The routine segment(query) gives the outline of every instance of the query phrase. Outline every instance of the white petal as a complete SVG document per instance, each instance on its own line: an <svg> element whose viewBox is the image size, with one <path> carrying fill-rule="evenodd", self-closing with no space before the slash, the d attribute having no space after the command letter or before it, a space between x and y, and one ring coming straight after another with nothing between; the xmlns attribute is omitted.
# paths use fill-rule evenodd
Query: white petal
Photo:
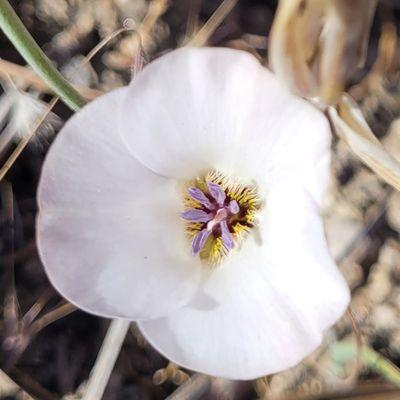
<svg viewBox="0 0 400 400"><path fill-rule="evenodd" d="M270 185L285 178L291 179L308 188L318 199L326 183L329 157L330 131L325 116L305 101L290 94L266 68L262 67L254 57L246 52L223 48L184 48L170 53L149 64L130 86L123 108L121 119L121 130L123 137L133 154L144 164L158 173L179 178L191 179L202 171L214 168L243 178L260 179ZM322 169L318 168L321 163L325 164Z"/></svg>
<svg viewBox="0 0 400 400"><path fill-rule="evenodd" d="M261 243L254 237L247 238L241 249L224 265L211 272L208 280L189 304L166 318L140 322L139 327L149 342L169 359L188 368L212 375L235 379L252 379L286 369L298 363L320 344L324 330L336 321L343 313L349 301L349 291L342 277L328 254L320 218L312 198L303 191L294 192L282 189L271 195L265 210L264 225L260 225Z"/></svg>
<svg viewBox="0 0 400 400"><path fill-rule="evenodd" d="M156 175L142 165L128 153L117 131L116 111L126 89L119 89L92 102L69 120L56 139L47 156L43 169L38 194L40 211L37 224L37 236L40 255L51 282L68 300L89 312L105 316L135 319L160 317L185 304L195 291L199 280L200 266L196 259L191 256L179 214L181 210L181 195L174 181Z"/></svg>

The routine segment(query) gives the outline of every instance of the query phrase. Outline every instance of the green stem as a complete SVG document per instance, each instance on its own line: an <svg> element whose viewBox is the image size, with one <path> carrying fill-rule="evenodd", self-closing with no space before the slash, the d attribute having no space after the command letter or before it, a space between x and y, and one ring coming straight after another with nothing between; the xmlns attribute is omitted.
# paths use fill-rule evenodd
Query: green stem
<svg viewBox="0 0 400 400"><path fill-rule="evenodd" d="M31 67L38 73L54 92L58 96L72 109L76 110L80 108L85 104L85 100L69 83L54 66L50 60L43 52L23 24L7 0L0 0L0 27L9 39Z"/></svg>
<svg viewBox="0 0 400 400"><path fill-rule="evenodd" d="M395 386L400 387L400 369L387 359L369 347L364 345L359 349L356 343L349 341L339 342L333 345L330 354L334 362L342 365L349 361L357 358L359 350L361 360L364 366L377 373Z"/></svg>

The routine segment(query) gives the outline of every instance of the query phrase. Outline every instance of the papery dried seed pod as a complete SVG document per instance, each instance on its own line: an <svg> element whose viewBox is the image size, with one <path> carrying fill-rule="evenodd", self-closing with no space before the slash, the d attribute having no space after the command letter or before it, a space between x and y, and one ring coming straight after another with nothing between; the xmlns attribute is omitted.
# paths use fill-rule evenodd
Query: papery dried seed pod
<svg viewBox="0 0 400 400"><path fill-rule="evenodd" d="M153 376L152 380L154 385L160 385L165 382L168 378L168 375L165 369L166 368L164 368L156 371L153 375Z"/></svg>
<svg viewBox="0 0 400 400"><path fill-rule="evenodd" d="M176 385L179 386L181 385L189 379L189 375L180 370L177 370L173 375L171 378L172 382Z"/></svg>
<svg viewBox="0 0 400 400"><path fill-rule="evenodd" d="M339 98L348 79L356 68L363 64L372 20L376 8L377 0L358 0L350 2L345 0L307 1L280 0L279 6L270 35L270 46L269 59L275 72L295 93L308 97L318 96L327 104L334 104Z"/></svg>
<svg viewBox="0 0 400 400"><path fill-rule="evenodd" d="M320 29L322 28L323 2L317 0L311 1L307 4L301 0L280 0L278 8L270 34L269 55L269 62L273 70L290 89L295 93L307 96L315 96L317 93L317 82L312 72L308 63L311 54L313 54L316 48ZM316 27L311 32L306 27Z"/></svg>
<svg viewBox="0 0 400 400"><path fill-rule="evenodd" d="M319 63L319 71L320 93L321 96L327 104L333 104L338 100L343 90L348 79L357 67L363 66L365 58L369 35L370 28L377 4L377 0L354 0L350 2L347 0L335 0L326 2L327 6L325 16L325 22L321 36L321 51Z"/></svg>

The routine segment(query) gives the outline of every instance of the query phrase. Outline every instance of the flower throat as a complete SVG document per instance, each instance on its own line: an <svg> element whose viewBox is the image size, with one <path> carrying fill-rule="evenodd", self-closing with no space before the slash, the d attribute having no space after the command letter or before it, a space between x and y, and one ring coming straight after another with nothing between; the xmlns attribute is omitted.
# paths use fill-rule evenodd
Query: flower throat
<svg viewBox="0 0 400 400"><path fill-rule="evenodd" d="M254 225L257 212L261 208L261 203L255 187L237 182L217 171L211 171L204 176L189 182L184 197L184 205L185 211L180 214L182 218L186 220L186 229L191 242L191 250L193 255L199 255L202 261L209 265L217 265L239 244Z"/></svg>

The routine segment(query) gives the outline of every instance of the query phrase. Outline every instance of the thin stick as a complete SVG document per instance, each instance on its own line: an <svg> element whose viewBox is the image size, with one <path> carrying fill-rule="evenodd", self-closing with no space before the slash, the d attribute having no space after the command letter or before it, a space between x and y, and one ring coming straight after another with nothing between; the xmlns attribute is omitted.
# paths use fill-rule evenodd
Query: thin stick
<svg viewBox="0 0 400 400"><path fill-rule="evenodd" d="M35 319L43 309L51 298L54 293L53 289L51 288L46 289L39 298L31 307L25 314L22 318L22 325L25 326L29 326Z"/></svg>
<svg viewBox="0 0 400 400"><path fill-rule="evenodd" d="M4 164L0 170L0 181L2 180L16 160L21 153L34 135L42 123L50 113L53 108L59 99L58 97L54 97L50 103L46 111L36 122L31 130L28 135L24 136L22 140L18 144L13 152Z"/></svg>
<svg viewBox="0 0 400 400"><path fill-rule="evenodd" d="M122 319L114 319L111 323L93 368L90 375L85 393L82 400L100 400L102 397L123 343L130 324L130 321Z"/></svg>
<svg viewBox="0 0 400 400"><path fill-rule="evenodd" d="M54 322L70 314L78 308L70 303L65 303L44 315L44 316L33 322L29 328L29 332L31 335L35 335L44 328Z"/></svg>
<svg viewBox="0 0 400 400"><path fill-rule="evenodd" d="M187 44L190 46L201 46L205 45L212 34L225 18L232 10L236 4L237 4L238 0L224 0L213 14L189 43Z"/></svg>

